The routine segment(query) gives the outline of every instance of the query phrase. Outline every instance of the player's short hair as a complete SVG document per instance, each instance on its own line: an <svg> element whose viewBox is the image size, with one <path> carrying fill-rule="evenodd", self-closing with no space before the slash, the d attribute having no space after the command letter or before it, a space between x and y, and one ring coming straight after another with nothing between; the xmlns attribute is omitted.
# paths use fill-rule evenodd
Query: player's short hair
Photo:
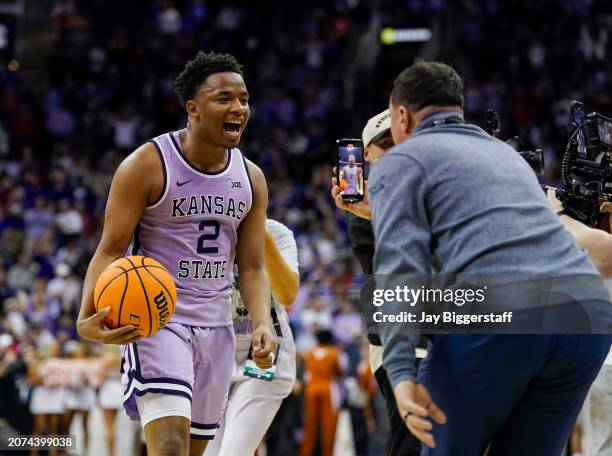
<svg viewBox="0 0 612 456"><path fill-rule="evenodd" d="M464 89L463 80L453 68L441 62L433 62L421 61L412 65L401 72L394 82L391 98L391 102L396 106L402 105L408 107L411 111L416 112L428 106L459 106L463 109L464 101L463 91Z"/></svg>
<svg viewBox="0 0 612 456"><path fill-rule="evenodd" d="M211 74L223 72L234 72L243 75L242 65L230 54L217 53L213 51L207 53L199 51L194 59L187 62L184 68L175 80L175 91L182 106L185 107L187 101L193 98L199 88Z"/></svg>

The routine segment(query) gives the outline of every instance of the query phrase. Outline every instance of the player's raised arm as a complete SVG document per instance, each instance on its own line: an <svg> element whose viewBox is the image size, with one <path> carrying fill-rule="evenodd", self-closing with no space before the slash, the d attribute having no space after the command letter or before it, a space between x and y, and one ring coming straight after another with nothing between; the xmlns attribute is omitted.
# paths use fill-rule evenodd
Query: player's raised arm
<svg viewBox="0 0 612 456"><path fill-rule="evenodd" d="M295 240L288 229L286 234L276 242L268 226L266 224L265 235L265 265L267 274L269 278L271 289L279 302L284 305L288 305L292 304L296 297L299 284L299 278L298 274L287 262L279 250L278 241L281 245L281 248L286 246L288 251L291 252L292 258L297 266L297 248Z"/></svg>
<svg viewBox="0 0 612 456"><path fill-rule="evenodd" d="M125 159L118 168L113 178L107 203L103 230L100 242L91 260L84 280L82 301L77 324L78 334L85 339L103 343L122 344L131 343L142 335L132 324L108 331L103 322L110 309L102 309L96 314L93 299L93 293L97 279L104 269L115 260L125 255L136 226L146 206L162 191L163 183L162 165L153 144L147 142Z"/></svg>
<svg viewBox="0 0 612 456"><path fill-rule="evenodd" d="M254 199L250 210L239 229L236 257L236 263L240 272L239 277L239 287L243 301L253 321L253 357L258 367L263 368L271 367L274 357L269 354L275 352L276 342L272 332L269 318L270 312L270 289L268 280L265 273L264 252L266 215L268 196L265 178L261 170L251 162L247 161L249 171L252 181Z"/></svg>

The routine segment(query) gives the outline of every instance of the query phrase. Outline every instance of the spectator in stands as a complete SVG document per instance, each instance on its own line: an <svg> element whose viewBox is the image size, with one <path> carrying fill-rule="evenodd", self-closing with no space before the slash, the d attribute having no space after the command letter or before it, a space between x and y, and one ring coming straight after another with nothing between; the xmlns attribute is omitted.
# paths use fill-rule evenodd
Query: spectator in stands
<svg viewBox="0 0 612 456"><path fill-rule="evenodd" d="M15 290L29 290L31 287L37 272L35 266L31 261L30 255L24 252L22 252L18 257L17 262L8 270L7 282L10 287Z"/></svg>
<svg viewBox="0 0 612 456"><path fill-rule="evenodd" d="M13 424L15 411L18 407L18 394L16 382L16 377L22 367L22 364L19 359L13 348L14 340L10 334L6 333L0 335L0 421L4 420L9 424Z"/></svg>

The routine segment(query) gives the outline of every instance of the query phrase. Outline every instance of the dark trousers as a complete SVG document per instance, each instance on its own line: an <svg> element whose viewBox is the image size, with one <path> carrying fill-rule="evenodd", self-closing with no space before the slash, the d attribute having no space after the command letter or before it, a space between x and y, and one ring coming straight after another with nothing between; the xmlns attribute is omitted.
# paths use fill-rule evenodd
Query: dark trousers
<svg viewBox="0 0 612 456"><path fill-rule="evenodd" d="M350 407L346 407L350 414L351 423L353 434L353 439L356 456L367 456L369 447L369 435L365 415L364 409L348 406Z"/></svg>
<svg viewBox="0 0 612 456"><path fill-rule="evenodd" d="M396 404L393 390L386 374L385 369L381 367L375 371L375 378L382 394L385 398L388 418L389 418L391 430L391 438L386 452L387 456L416 456L420 455L421 447L420 441L409 432L402 418L399 414Z"/></svg>
<svg viewBox="0 0 612 456"><path fill-rule="evenodd" d="M426 386L434 400L447 417L446 425L434 424L433 433L437 448L423 447L422 456L481 456L490 442L490 456L558 456L562 453L587 393L609 351L612 335L447 335L434 335L433 343L419 369L419 381Z"/></svg>
<svg viewBox="0 0 612 456"><path fill-rule="evenodd" d="M300 446L296 438L297 430L302 427L303 397L292 393L284 399L265 436L267 455L272 456L281 456L291 454L299 454Z"/></svg>

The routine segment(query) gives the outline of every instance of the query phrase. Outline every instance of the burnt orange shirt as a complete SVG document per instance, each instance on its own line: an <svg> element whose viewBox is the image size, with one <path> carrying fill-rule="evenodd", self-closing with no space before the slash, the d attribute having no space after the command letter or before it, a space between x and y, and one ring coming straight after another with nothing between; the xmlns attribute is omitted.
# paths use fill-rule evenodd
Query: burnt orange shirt
<svg viewBox="0 0 612 456"><path fill-rule="evenodd" d="M340 356L340 349L327 345L319 345L308 352L306 356L305 365L308 376L308 383L313 384L327 384L333 382L341 375Z"/></svg>

